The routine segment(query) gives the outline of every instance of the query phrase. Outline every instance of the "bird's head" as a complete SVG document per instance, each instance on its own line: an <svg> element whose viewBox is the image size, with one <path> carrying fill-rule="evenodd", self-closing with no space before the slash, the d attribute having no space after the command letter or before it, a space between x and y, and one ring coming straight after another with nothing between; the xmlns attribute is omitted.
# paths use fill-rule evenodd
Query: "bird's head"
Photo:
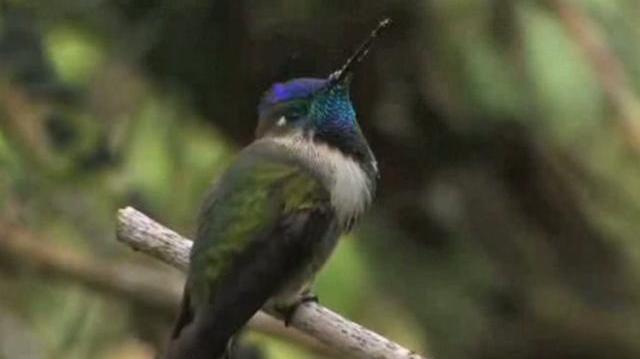
<svg viewBox="0 0 640 359"><path fill-rule="evenodd" d="M349 95L349 84L354 71L367 54L373 41L377 36L379 31L389 25L390 21L386 19L379 23L366 40L355 52L340 69L334 72L327 78L298 78L286 82L274 84L264 95L259 106L259 121L256 133L257 137L272 136L284 136L301 133L313 136L332 144L349 141L353 138L361 135L359 127L356 121L356 114Z"/></svg>

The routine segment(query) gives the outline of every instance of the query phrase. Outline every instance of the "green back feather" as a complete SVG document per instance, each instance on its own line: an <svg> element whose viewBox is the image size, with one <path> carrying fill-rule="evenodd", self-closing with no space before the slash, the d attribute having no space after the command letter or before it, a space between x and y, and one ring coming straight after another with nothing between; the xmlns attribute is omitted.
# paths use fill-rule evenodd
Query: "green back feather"
<svg viewBox="0 0 640 359"><path fill-rule="evenodd" d="M190 285L192 289L192 299L195 305L208 301L215 293L217 283L233 267L234 262L245 249L265 234L273 230L279 220L288 214L322 205L329 202L329 194L317 178L303 168L290 161L282 161L287 157L269 155L269 150L262 154L259 148L249 147L241 154L236 162L221 179L207 198L201 212L196 242L192 252L190 276Z"/></svg>

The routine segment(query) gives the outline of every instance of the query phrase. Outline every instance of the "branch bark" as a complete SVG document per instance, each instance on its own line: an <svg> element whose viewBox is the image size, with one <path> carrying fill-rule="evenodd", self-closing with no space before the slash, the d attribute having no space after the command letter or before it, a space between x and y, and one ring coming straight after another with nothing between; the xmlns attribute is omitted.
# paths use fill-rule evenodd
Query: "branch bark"
<svg viewBox="0 0 640 359"><path fill-rule="evenodd" d="M156 310L163 315L175 312L179 305L182 294L182 279L170 273L128 263L102 260L86 254L79 253L73 248L51 243L29 229L12 223L0 217L0 262L10 268L17 265L26 266L44 276L73 282L95 290L114 295L128 301L134 302L144 308ZM264 313L258 313L249 324L252 329L271 336L296 343L310 351L329 356L336 355L334 351L314 338L294 329L283 326L282 322ZM6 259L7 263L1 262Z"/></svg>
<svg viewBox="0 0 640 359"><path fill-rule="evenodd" d="M313 337L342 355L360 359L427 359L380 335L346 319L334 312L316 303L305 303L298 308L290 321L290 326L309 336ZM117 239L131 246L134 250L143 252L184 271L188 268L191 241L154 221L135 209L128 207L118 211ZM250 321L249 326L255 326L259 320L263 320L265 314L260 312Z"/></svg>

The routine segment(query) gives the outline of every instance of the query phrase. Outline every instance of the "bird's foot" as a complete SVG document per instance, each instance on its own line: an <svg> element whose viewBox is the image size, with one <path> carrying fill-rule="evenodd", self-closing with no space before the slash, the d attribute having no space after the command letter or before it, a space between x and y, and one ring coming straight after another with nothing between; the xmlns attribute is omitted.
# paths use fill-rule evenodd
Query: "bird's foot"
<svg viewBox="0 0 640 359"><path fill-rule="evenodd" d="M282 316L284 321L285 327L289 327L297 309L298 309L300 305L311 302L318 303L319 301L318 296L309 291L302 294L295 303L290 305L281 307L277 309Z"/></svg>
<svg viewBox="0 0 640 359"><path fill-rule="evenodd" d="M299 304L306 303L310 302L319 303L319 297L313 293L309 291L303 293L298 303Z"/></svg>

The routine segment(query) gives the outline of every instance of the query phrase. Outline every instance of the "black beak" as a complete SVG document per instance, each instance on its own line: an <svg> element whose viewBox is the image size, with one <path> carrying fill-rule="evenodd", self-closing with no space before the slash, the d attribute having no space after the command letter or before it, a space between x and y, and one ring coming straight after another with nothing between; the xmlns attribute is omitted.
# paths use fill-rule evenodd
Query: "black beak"
<svg viewBox="0 0 640 359"><path fill-rule="evenodd" d="M367 55L375 39L377 38L380 31L386 28L392 23L389 18L385 18L373 29L367 38L348 59L340 69L334 72L328 77L331 85L348 82L352 76L350 76L353 72L356 66L360 64Z"/></svg>

